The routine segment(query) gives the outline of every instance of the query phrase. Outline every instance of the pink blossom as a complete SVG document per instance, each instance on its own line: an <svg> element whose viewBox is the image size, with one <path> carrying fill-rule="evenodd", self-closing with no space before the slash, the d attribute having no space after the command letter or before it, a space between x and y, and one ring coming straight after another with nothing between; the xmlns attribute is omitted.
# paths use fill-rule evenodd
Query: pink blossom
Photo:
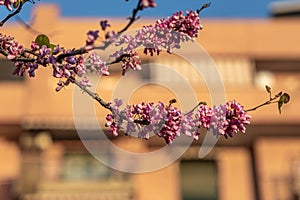
<svg viewBox="0 0 300 200"><path fill-rule="evenodd" d="M25 50L25 48L17 42L13 40L15 39L14 38L10 36L2 35L0 32L0 44L1 50L6 52L8 54L7 57L7 58L11 60L15 59L18 55L23 54Z"/></svg>
<svg viewBox="0 0 300 200"><path fill-rule="evenodd" d="M81 86L86 87L91 87L91 84L85 75L82 80L80 82Z"/></svg>
<svg viewBox="0 0 300 200"><path fill-rule="evenodd" d="M92 52L86 60L87 62L87 68L92 74L95 70L95 72L100 74L101 75L107 76L109 75L108 66L106 64L96 52Z"/></svg>
<svg viewBox="0 0 300 200"><path fill-rule="evenodd" d="M245 125L250 124L250 122L251 116L247 114L247 113L242 105L233 100L234 101L229 101L224 104L225 105L214 106L212 110L211 122L209 126L210 129L218 136L218 135L222 135L226 137L226 138L231 137L233 137L233 134L236 133L240 132L245 133L246 127L245 129Z"/></svg>
<svg viewBox="0 0 300 200"><path fill-rule="evenodd" d="M132 135L136 134L137 137L145 139L149 139L152 133L163 138L167 144L171 144L175 139L183 134L192 138L198 141L200 133L199 130L202 127L208 130L212 130L215 135L218 136L222 135L227 138L228 136L232 137L234 133L241 132L245 132L245 125L249 124L250 116L244 111L243 107L235 101L228 101L225 105L214 106L211 108L206 105L202 105L198 107L195 112L190 112L186 114L171 104L165 105L161 102L155 105L154 103L147 103L143 102L139 104L127 105L125 108L121 109L122 101L117 98L111 106L113 114L109 114L107 117L107 122L106 126L110 128L110 132L116 135L115 131L122 129L126 135Z"/></svg>
<svg viewBox="0 0 300 200"><path fill-rule="evenodd" d="M9 11L12 11L13 10L11 6L12 4L18 1L19 0L0 0L0 5L5 5Z"/></svg>
<svg viewBox="0 0 300 200"><path fill-rule="evenodd" d="M226 108L227 108L226 112L226 116L228 123L228 125L225 131L226 131L226 135L232 137L234 133L240 132L245 133L246 130L245 125L251 124L250 123L251 116L247 114L247 113L242 105L233 100L234 101L228 101L226 104Z"/></svg>
<svg viewBox="0 0 300 200"><path fill-rule="evenodd" d="M118 34L114 31L107 31L105 35L105 39L109 42L115 42L117 40Z"/></svg>
<svg viewBox="0 0 300 200"><path fill-rule="evenodd" d="M106 28L111 26L108 22L108 20L101 20L100 23L101 28L104 32L106 29Z"/></svg>
<svg viewBox="0 0 300 200"><path fill-rule="evenodd" d="M119 127L117 125L114 121L114 118L112 114L108 114L106 118L107 121L105 125L107 127L109 127L109 131L112 135L117 136L118 136Z"/></svg>
<svg viewBox="0 0 300 200"><path fill-rule="evenodd" d="M181 126L181 121L183 117L183 115L182 111L179 110L171 105L167 107L167 116L164 120L165 122L160 130L157 134L159 137L163 137L165 140L167 144L171 144L172 142L175 138L180 136Z"/></svg>
<svg viewBox="0 0 300 200"><path fill-rule="evenodd" d="M143 8L154 7L158 6L157 5L155 1L153 0L142 0L141 3Z"/></svg>
<svg viewBox="0 0 300 200"><path fill-rule="evenodd" d="M34 77L36 69L38 69L39 65L47 66L51 65L53 69L53 76L60 79L56 91L60 91L62 87L69 85L70 81L69 78L77 76L82 77L86 72L86 67L82 55L67 56L58 62L57 63L57 58L53 55L67 54L73 52L70 50L66 50L58 45L53 47L53 50L45 45L39 46L36 42L31 42L31 53L26 52L24 47L15 42L13 37L8 36L0 34L0 47L4 55L7 55L7 58L13 61L16 67L13 73L14 75L23 76L25 71L27 71L30 77ZM86 86L91 86L86 77L80 82ZM25 61L27 60L34 59L31 61ZM64 78L66 80L61 80Z"/></svg>
<svg viewBox="0 0 300 200"><path fill-rule="evenodd" d="M98 39L99 35L98 36L99 31L97 29L96 31L92 31L90 30L87 34L87 36L85 48L87 50L89 50L93 49L94 45L94 42Z"/></svg>
<svg viewBox="0 0 300 200"><path fill-rule="evenodd" d="M58 84L57 82L57 86L55 90L57 91L55 92L58 92L63 88L66 86L67 86L72 82L68 79L65 81L64 82L62 78L60 78Z"/></svg>
<svg viewBox="0 0 300 200"><path fill-rule="evenodd" d="M216 106L214 105L212 109L212 115L210 120L209 129L210 131L211 129L216 136L222 135L226 136L226 132L225 131L228 125L228 121L226 119L226 105L222 105Z"/></svg>
<svg viewBox="0 0 300 200"><path fill-rule="evenodd" d="M212 117L213 113L212 114L212 109L210 108L206 105L200 105L196 112L195 117L195 125L198 127L202 126L207 129L210 127Z"/></svg>
<svg viewBox="0 0 300 200"><path fill-rule="evenodd" d="M37 51L39 49L39 45L33 41L31 43L31 50L33 51Z"/></svg>
<svg viewBox="0 0 300 200"><path fill-rule="evenodd" d="M117 51L110 57L116 57L114 58L119 59L120 57L124 57L121 59L122 63L121 65L122 69L122 75L126 75L125 74L129 69L136 70L141 70L141 61L138 54L137 53L134 49L130 50L123 50Z"/></svg>
<svg viewBox="0 0 300 200"><path fill-rule="evenodd" d="M183 12L184 11L180 11L176 13L175 13L170 17L162 19L157 21L155 26L160 27L167 28L174 31L178 31L179 32L187 35L191 38L199 37L198 36L198 32L203 28L201 24L200 23L200 19L198 13L194 11L187 11L185 16Z"/></svg>
<svg viewBox="0 0 300 200"><path fill-rule="evenodd" d="M174 49L179 49L182 41L190 40L198 36L198 31L203 28L200 23L200 19L197 12L191 11L187 11L185 16L181 10L170 17L162 19L157 21L155 25L144 26L139 30L138 30L134 36L125 35L121 36L115 44L117 46L126 45L116 52L111 56L117 59L126 54L131 56L132 58L127 59L125 64L124 61L122 65L123 71L123 75L125 74L127 69L140 69L140 63L136 53L135 54L135 49L141 46L144 48L144 53L153 56L156 52L157 56L164 48L167 52L172 53ZM145 1L145 5L149 5L151 1Z"/></svg>

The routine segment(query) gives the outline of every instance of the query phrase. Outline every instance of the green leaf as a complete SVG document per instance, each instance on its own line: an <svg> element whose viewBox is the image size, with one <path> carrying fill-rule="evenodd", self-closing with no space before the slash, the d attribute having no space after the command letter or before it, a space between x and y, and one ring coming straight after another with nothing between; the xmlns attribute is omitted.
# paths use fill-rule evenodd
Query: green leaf
<svg viewBox="0 0 300 200"><path fill-rule="evenodd" d="M281 113L281 108L284 103L282 98L280 98L280 100L278 102L278 108L280 115Z"/></svg>
<svg viewBox="0 0 300 200"><path fill-rule="evenodd" d="M283 99L284 104L286 104L290 101L290 97L289 94L285 93L280 97L283 97L284 101Z"/></svg>
<svg viewBox="0 0 300 200"><path fill-rule="evenodd" d="M50 41L48 37L46 36L47 35L41 34L37 36L35 40L35 44L36 42L40 47L44 45L48 47L49 49L51 46Z"/></svg>
<svg viewBox="0 0 300 200"><path fill-rule="evenodd" d="M281 95L279 100L278 103L278 108L280 115L281 113L281 106L282 108L283 104L287 104L290 100L290 96L286 93L285 93Z"/></svg>
<svg viewBox="0 0 300 200"><path fill-rule="evenodd" d="M13 7L16 8L19 6L20 1L19 0L13 3Z"/></svg>
<svg viewBox="0 0 300 200"><path fill-rule="evenodd" d="M56 45L52 44L50 44L49 49L50 47L52 51L53 51Z"/></svg>

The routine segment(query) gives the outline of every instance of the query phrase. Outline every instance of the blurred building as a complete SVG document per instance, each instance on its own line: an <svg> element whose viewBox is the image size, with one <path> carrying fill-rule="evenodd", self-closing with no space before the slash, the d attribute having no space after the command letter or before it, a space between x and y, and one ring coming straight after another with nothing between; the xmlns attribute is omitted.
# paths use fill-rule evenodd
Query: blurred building
<svg viewBox="0 0 300 200"><path fill-rule="evenodd" d="M123 173L109 168L94 159L85 148L78 135L73 121L73 85L57 93L55 89L57 80L51 76L51 69L41 67L34 78L20 78L10 75L14 66L7 60L1 58L0 89L1 93L0 108L0 199L41 200L67 199L120 200L130 199L139 200L157 199L166 200L214 200L218 199L223 200L277 200L300 199L300 104L298 100L300 87L300 18L285 18L255 19L202 19L203 28L197 41L210 55L220 72L228 100L235 99L248 109L266 101L269 97L264 88L268 84L275 94L282 89L290 94L291 102L283 107L282 115L278 115L277 104L264 107L252 113L252 124L248 126L246 134L239 134L229 139L221 138L210 154L203 159L198 159L198 151L202 141L196 142L173 164L155 172L140 174ZM21 43L29 46L39 32L49 35L52 43L58 43L66 48L81 47L84 43L87 31L98 29L100 19L90 18L62 18L57 7L53 5L39 4L34 11L35 20L30 29L26 29L20 24L14 23L8 24L2 29L1 33L12 35ZM147 63L156 63L170 66L186 78L195 91L198 100L210 102L210 95L203 79L196 74L185 60L177 56L163 54L163 56L144 57L145 70L132 74L130 82L157 82L164 81L180 89L182 80L160 67L147 68ZM150 84L136 90L129 101L136 103L143 101L162 101L166 102L175 97L172 91L158 85ZM124 136L111 139L115 144L131 152L146 152L161 148L164 144L163 139L155 137L147 141ZM113 66L109 77L103 78L96 89L102 98L109 101L112 96L112 92L121 77L121 72L117 66ZM96 113L102 127L107 111L96 104L99 108ZM118 29L126 23L125 19L109 19L114 28ZM81 120L87 131L98 131L88 123L89 115ZM155 22L149 19L138 21L132 28ZM187 50L190 56L198 61L199 53ZM103 146L103 151L107 153L107 159L113 159L110 152ZM206 57L199 60L202 66L209 62ZM213 79L215 74L208 75L207 79Z"/></svg>

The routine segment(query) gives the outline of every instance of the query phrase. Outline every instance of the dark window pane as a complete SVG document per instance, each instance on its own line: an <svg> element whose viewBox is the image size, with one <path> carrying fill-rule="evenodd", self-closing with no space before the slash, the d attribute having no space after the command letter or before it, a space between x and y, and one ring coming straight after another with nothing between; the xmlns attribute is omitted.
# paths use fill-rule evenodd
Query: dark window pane
<svg viewBox="0 0 300 200"><path fill-rule="evenodd" d="M102 179L106 179L110 177L110 169L102 164L89 154L81 153L67 153L64 158L63 175L63 179L66 180L89 180Z"/></svg>
<svg viewBox="0 0 300 200"><path fill-rule="evenodd" d="M218 200L217 189L217 176L216 163L212 161L206 161L190 160L186 161L184 159L181 163L181 177L182 199L185 200Z"/></svg>
<svg viewBox="0 0 300 200"><path fill-rule="evenodd" d="M15 65L9 60L5 59L0 59L0 81L21 81L25 79L22 77L17 76L12 74L13 70L15 69Z"/></svg>
<svg viewBox="0 0 300 200"><path fill-rule="evenodd" d="M265 71L280 72L294 72L299 73L300 71L300 60L256 60L255 63L257 72L258 71L262 71L267 70Z"/></svg>

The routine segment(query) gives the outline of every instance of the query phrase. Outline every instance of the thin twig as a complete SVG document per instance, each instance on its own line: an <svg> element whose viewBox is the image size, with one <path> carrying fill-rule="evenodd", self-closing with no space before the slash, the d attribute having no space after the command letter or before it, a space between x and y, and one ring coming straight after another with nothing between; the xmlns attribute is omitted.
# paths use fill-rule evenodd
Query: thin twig
<svg viewBox="0 0 300 200"><path fill-rule="evenodd" d="M34 62L37 60L33 58L28 58L18 57L16 58L11 60L11 61L16 62L22 62L26 63L30 62Z"/></svg>
<svg viewBox="0 0 300 200"><path fill-rule="evenodd" d="M129 57L131 56L128 54L122 54L120 57L116 58L116 60L109 62L106 63L107 67L109 65L115 64L121 62L124 58Z"/></svg>
<svg viewBox="0 0 300 200"><path fill-rule="evenodd" d="M26 29L33 34L36 35L42 34L43 33L32 28L32 26L24 21L20 16L16 15L15 18L16 21L24 26L25 28Z"/></svg>
<svg viewBox="0 0 300 200"><path fill-rule="evenodd" d="M112 111L112 109L110 105L111 104L104 101L104 100L100 98L98 94L93 92L86 87L82 85L81 84L80 82L73 77L68 78L70 79L72 83L73 83L77 86L84 92L85 92L99 103L100 105L109 110Z"/></svg>
<svg viewBox="0 0 300 200"><path fill-rule="evenodd" d="M64 58L71 56L80 55L88 52L88 50L86 50L83 46L82 48L74 50L73 50L70 52L61 54L57 56L56 61L60 63L61 63Z"/></svg>
<svg viewBox="0 0 300 200"><path fill-rule="evenodd" d="M245 110L246 112L253 111L257 109L266 105L268 105L274 103L278 103L278 101L273 101L277 99L281 96L281 94L282 92L279 93L272 98L270 95L270 99L267 101L253 108L247 109Z"/></svg>
<svg viewBox="0 0 300 200"><path fill-rule="evenodd" d="M25 48L24 52L32 55L38 57L38 54L37 54L30 49L26 48Z"/></svg>
<svg viewBox="0 0 300 200"><path fill-rule="evenodd" d="M137 16L138 12L139 11L143 9L141 2L143 0L139 0L137 4L136 8L134 8L132 12L132 16L128 18L130 19L128 23L124 28L119 31L118 30L117 36L119 36L129 28L133 23L139 19ZM64 58L71 56L87 53L90 50L86 50L84 47L80 47L82 48L76 49L68 53L61 54L56 58L57 62L61 62ZM112 44L112 42L107 40L102 43L105 43L101 46L98 46L91 49L91 50L98 49L100 50L104 50ZM115 61L113 64L116 63Z"/></svg>
<svg viewBox="0 0 300 200"><path fill-rule="evenodd" d="M192 110L184 114L184 115L188 115L192 113L201 105L207 105L207 103L205 102L199 102Z"/></svg>
<svg viewBox="0 0 300 200"><path fill-rule="evenodd" d="M249 112L250 111L254 111L261 107L271 104L276 103L278 103L278 101L269 101L271 100L267 101L255 107L250 109L247 109L244 111Z"/></svg>
<svg viewBox="0 0 300 200"><path fill-rule="evenodd" d="M118 35L120 35L128 29L133 23L139 19L139 17L137 17L138 11L142 10L143 8L141 4L141 1L143 0L139 0L135 9L133 9L132 14L133 15L129 18L130 20L126 26L121 30L118 33Z"/></svg>
<svg viewBox="0 0 300 200"><path fill-rule="evenodd" d="M204 3L200 9L196 9L198 10L196 12L199 14L202 10L211 6L211 3L205 3L205 5Z"/></svg>
<svg viewBox="0 0 300 200"><path fill-rule="evenodd" d="M137 16L138 12L144 8L142 7L141 2L143 0L139 0L137 4L136 8L134 8L132 12L132 16L128 18L129 20L128 24L122 29L119 31L118 31L116 36L118 37L127 30L128 30L129 27L140 18L138 17ZM112 42L110 41L104 41L102 46L95 47L94 49L104 50L112 44Z"/></svg>

